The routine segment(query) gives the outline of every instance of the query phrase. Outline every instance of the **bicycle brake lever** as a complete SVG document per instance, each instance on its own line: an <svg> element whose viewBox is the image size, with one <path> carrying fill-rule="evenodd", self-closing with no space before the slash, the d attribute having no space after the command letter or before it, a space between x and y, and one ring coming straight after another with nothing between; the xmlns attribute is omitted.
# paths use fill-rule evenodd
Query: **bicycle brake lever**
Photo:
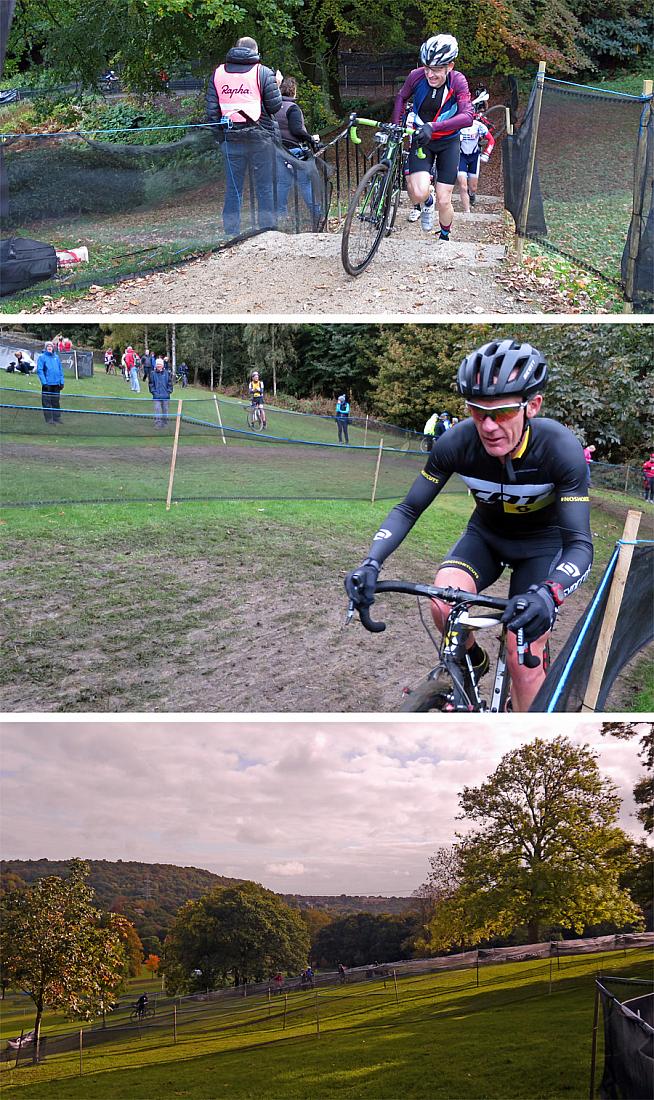
<svg viewBox="0 0 654 1100"><path fill-rule="evenodd" d="M524 641L524 631L522 627L516 632L518 661L519 665L534 669L540 665L540 659L531 652L530 644Z"/></svg>

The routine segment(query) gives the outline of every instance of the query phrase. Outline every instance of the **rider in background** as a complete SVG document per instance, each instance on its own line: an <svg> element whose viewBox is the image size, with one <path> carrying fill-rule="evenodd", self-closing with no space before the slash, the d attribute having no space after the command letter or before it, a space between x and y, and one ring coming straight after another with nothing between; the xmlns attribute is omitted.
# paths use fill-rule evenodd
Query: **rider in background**
<svg viewBox="0 0 654 1100"><path fill-rule="evenodd" d="M470 213L470 209L475 205L480 169L480 163L487 163L495 145L495 140L489 128L476 116L471 125L460 130L460 156L458 174L459 190L463 212ZM482 152L481 143L483 139L485 146Z"/></svg>
<svg viewBox="0 0 654 1100"><path fill-rule="evenodd" d="M392 115L392 123L400 123L409 100L413 100L415 130L408 156L407 190L412 204L422 204L421 227L426 233L434 229L436 204L439 216L439 240L448 241L453 220L452 191L457 179L460 151L459 131L472 123L474 114L467 79L453 67L458 53L458 41L450 35L436 35L424 42L420 51L421 66L409 74L396 98ZM431 174L435 175L436 203L430 191ZM425 158L418 158L419 149L424 150Z"/></svg>
<svg viewBox="0 0 654 1100"><path fill-rule="evenodd" d="M251 376L251 380L248 387L249 394L252 408L259 407L261 411L262 420L264 428L266 427L266 417L264 405L264 382L260 379L258 371L254 371Z"/></svg>
<svg viewBox="0 0 654 1100"><path fill-rule="evenodd" d="M137 1014L141 1017L145 1015L149 1000L147 993L144 993L139 996L136 1007Z"/></svg>
<svg viewBox="0 0 654 1100"><path fill-rule="evenodd" d="M384 560L395 550L454 473L459 473L477 503L465 530L436 573L435 585L479 593L494 583L507 565L512 568L508 605L501 621L507 625L507 663L511 677L513 710L527 712L545 677L544 650L560 604L587 578L593 560L587 466L580 443L569 429L553 420L539 417L547 375L547 362L533 346L506 339L485 344L462 361L457 375L458 392L464 397L469 417L435 440L425 466L402 503L392 509L372 541L369 557L345 579L346 588L356 607L369 607L374 600L375 585ZM471 633L467 654L477 681L489 668L489 658ZM524 639L540 662L534 669L518 662L517 631L524 630ZM433 599L432 616L441 633L451 607Z"/></svg>

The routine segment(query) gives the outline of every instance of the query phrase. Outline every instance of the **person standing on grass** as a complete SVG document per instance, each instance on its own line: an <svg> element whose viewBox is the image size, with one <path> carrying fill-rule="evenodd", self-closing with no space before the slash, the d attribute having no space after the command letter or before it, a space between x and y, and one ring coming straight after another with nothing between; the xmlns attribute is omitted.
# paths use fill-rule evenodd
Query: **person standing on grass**
<svg viewBox="0 0 654 1100"><path fill-rule="evenodd" d="M408 155L407 193L412 204L422 204L420 221L422 230L429 233L434 229L436 205L440 222L438 239L448 242L453 219L452 192L457 179L460 155L460 130L473 124L474 114L468 84L464 75L454 69L454 62L459 52L457 40L451 35L442 34L431 37L423 43L420 52L421 66L409 74L395 100L391 121L399 125L409 101L413 101L415 130ZM435 178L436 203L430 191L432 174ZM424 151L425 157L417 157L420 150Z"/></svg>
<svg viewBox="0 0 654 1100"><path fill-rule="evenodd" d="M138 373L138 362L137 357L132 347L128 345L122 358L122 364L125 370L126 376L130 383L131 390L136 393L140 393L140 387Z"/></svg>
<svg viewBox="0 0 654 1100"><path fill-rule="evenodd" d="M173 389L172 373L165 367L163 357L156 357L155 366L149 377L149 388L153 398L153 405L155 417L155 427L160 428L164 427L167 421L170 397Z"/></svg>
<svg viewBox="0 0 654 1100"><path fill-rule="evenodd" d="M37 373L42 385L42 405L46 424L57 424L61 422L60 401L60 394L64 387L64 376L62 364L53 341L48 341L45 345L44 351L40 354L37 363Z"/></svg>
<svg viewBox="0 0 654 1100"><path fill-rule="evenodd" d="M349 444L348 428L350 407L346 394L342 394L338 398L336 406L335 416L338 432L338 442L341 443Z"/></svg>

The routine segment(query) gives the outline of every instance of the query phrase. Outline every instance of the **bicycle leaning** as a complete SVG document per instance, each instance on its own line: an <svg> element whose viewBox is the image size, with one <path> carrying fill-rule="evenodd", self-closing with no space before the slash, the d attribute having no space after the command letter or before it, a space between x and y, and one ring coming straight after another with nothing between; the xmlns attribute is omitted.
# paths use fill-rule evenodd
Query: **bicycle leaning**
<svg viewBox="0 0 654 1100"><path fill-rule="evenodd" d="M405 712L481 712L502 713L510 706L510 680L506 658L506 627L502 627L498 657L489 702L482 697L466 648L469 632L497 627L509 601L498 597L472 593L459 589L392 580L377 582L374 593L395 592L444 601L452 606L440 643L436 642L420 614L429 637L438 650L439 660L436 666L412 687L405 690L399 710ZM524 639L522 630L517 632L518 662L534 669L540 662ZM384 632L386 623L372 620L368 607L358 610L361 623L370 633ZM350 622L356 609L355 604L350 600L346 622ZM549 646L546 646L543 660L546 669L549 663ZM470 611L474 607L484 608L482 613Z"/></svg>
<svg viewBox="0 0 654 1100"><path fill-rule="evenodd" d="M353 113L349 118L350 138L354 144L362 144L356 129L358 125L376 127L375 142L384 151L378 163L372 166L361 179L348 208L342 233L341 258L345 271L352 276L360 275L372 260L384 236L388 236L394 226L404 184L403 165L403 148L404 138L412 136L413 130L401 124L386 123L358 117ZM418 156L424 157L424 153L420 150Z"/></svg>

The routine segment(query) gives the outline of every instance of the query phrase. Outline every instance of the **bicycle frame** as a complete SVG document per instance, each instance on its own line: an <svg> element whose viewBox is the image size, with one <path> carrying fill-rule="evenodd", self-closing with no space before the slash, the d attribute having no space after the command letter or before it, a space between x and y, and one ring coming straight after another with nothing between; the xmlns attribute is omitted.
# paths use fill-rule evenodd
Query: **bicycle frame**
<svg viewBox="0 0 654 1100"><path fill-rule="evenodd" d="M453 606L447 618L439 653L441 666L447 671L453 683L452 710L468 712L477 710L498 713L503 705L507 688L506 628L503 628L490 703L488 708L479 692L466 644L470 631L497 627L508 603L507 599L468 592L450 587L443 588L435 586L399 581L380 581L375 588L376 593L395 592L441 600ZM524 641L523 630L518 630L516 639L519 663L534 668L541 662L531 652L529 644ZM384 631L387 625L381 621L373 622L368 608L361 608L359 614L362 625L375 634ZM471 606L489 609L486 613L470 613ZM346 622L351 620L355 608L351 601Z"/></svg>

